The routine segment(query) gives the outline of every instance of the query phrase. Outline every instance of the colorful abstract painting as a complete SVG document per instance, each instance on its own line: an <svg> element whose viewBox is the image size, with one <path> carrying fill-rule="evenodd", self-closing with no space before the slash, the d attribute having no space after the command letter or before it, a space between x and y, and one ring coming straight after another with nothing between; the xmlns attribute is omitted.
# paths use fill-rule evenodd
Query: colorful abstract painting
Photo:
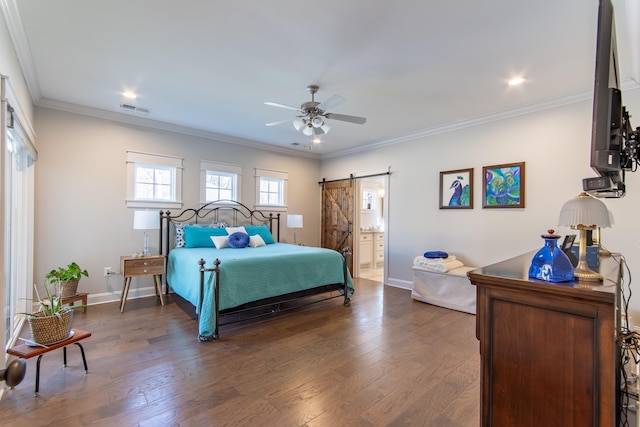
<svg viewBox="0 0 640 427"><path fill-rule="evenodd" d="M484 181L483 190L483 208L524 208L524 171L525 163L516 163L483 167L483 177Z"/></svg>

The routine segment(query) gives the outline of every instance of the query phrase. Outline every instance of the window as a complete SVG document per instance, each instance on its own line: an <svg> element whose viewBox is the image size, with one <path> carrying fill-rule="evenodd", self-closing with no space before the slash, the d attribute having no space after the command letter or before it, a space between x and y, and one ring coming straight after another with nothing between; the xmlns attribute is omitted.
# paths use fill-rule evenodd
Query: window
<svg viewBox="0 0 640 427"><path fill-rule="evenodd" d="M256 168L256 206L262 208L267 208L273 210L286 210L286 203L288 172L276 171Z"/></svg>
<svg viewBox="0 0 640 427"><path fill-rule="evenodd" d="M240 179L242 171L242 166L217 162L201 161L200 169L201 177L201 194L200 199L202 204L218 200L231 200L240 201Z"/></svg>
<svg viewBox="0 0 640 427"><path fill-rule="evenodd" d="M260 198L259 203L261 205L282 205L282 194L283 182L281 179L261 177L260 180L260 189L259 193Z"/></svg>
<svg viewBox="0 0 640 427"><path fill-rule="evenodd" d="M132 151L127 151L127 198L126 203L128 207L143 208L155 208L159 207L178 208L182 206L181 196L182 178L182 158L156 154L151 154Z"/></svg>
<svg viewBox="0 0 640 427"><path fill-rule="evenodd" d="M175 168L167 167L162 167L150 165L135 164L135 181L134 192L136 200L167 200L171 201L175 200L174 190L175 188Z"/></svg>
<svg viewBox="0 0 640 427"><path fill-rule="evenodd" d="M5 349L14 344L20 333L25 317L19 313L32 312L31 297L33 278L33 237L34 163L37 157L37 152L33 143L34 137L28 122L19 120L23 116L2 101L1 123L5 127L0 130L0 148L4 154L0 158L4 160L0 166L0 196L4 203L0 203L2 210L0 214L4 221L0 230L0 267L0 290L0 304L4 321L3 333L0 340ZM6 79L2 77L0 87L0 98L4 99ZM16 98L10 90L10 98Z"/></svg>

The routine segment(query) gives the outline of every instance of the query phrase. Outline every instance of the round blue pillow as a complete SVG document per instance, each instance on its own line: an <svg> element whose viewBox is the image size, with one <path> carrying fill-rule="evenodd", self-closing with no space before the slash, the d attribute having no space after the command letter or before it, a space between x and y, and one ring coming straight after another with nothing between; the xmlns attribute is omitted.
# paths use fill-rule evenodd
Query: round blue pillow
<svg viewBox="0 0 640 427"><path fill-rule="evenodd" d="M239 232L235 232L230 235L229 234L228 243L231 248L243 248L249 245L250 239L249 235L247 233Z"/></svg>
<svg viewBox="0 0 640 427"><path fill-rule="evenodd" d="M450 255L446 252L442 251L426 251L423 256L426 258L432 259L441 258L446 258Z"/></svg>

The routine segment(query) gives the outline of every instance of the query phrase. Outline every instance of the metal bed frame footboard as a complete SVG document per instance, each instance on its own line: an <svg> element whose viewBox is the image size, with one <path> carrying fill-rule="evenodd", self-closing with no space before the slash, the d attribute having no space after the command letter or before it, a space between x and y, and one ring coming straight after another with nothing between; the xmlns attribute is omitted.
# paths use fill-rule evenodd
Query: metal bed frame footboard
<svg viewBox="0 0 640 427"><path fill-rule="evenodd" d="M214 334L210 336L197 335L200 342L215 341L219 339L220 316L234 314L266 307L274 307L271 312L257 314L234 321L225 322L225 325L260 317L268 316L275 312L281 312L300 308L309 305L344 296L344 305L349 307L351 300L348 285L349 272L348 267L351 255L351 249L347 247L343 249L342 254L345 260L343 268L343 283L330 284L302 291L295 292L251 302L236 307L220 310L219 305L220 275L220 261L216 258L213 268L205 268L206 261L202 258L199 262L200 268L200 291L199 305L197 313L201 313L202 303L202 297L204 294L205 273L213 273L214 299L216 320ZM320 295L335 291L339 291L341 295L332 295L322 299L309 302L308 303L289 308L281 309L280 304L312 296Z"/></svg>

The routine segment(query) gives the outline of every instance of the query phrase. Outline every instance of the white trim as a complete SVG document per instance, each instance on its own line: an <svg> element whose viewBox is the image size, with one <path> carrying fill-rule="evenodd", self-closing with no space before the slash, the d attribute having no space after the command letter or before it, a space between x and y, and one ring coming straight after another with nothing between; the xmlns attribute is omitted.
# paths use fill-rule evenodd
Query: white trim
<svg viewBox="0 0 640 427"><path fill-rule="evenodd" d="M0 10L3 16L19 62L26 83L32 100L35 103L42 98L42 94L34 60L24 28L17 4L17 0L0 0ZM30 127L30 123L24 121L22 125Z"/></svg>
<svg viewBox="0 0 640 427"><path fill-rule="evenodd" d="M204 160L200 160L200 170L208 171L206 170L221 172L234 173L238 175L242 175L242 171L243 165L239 165L214 161Z"/></svg>
<svg viewBox="0 0 640 427"><path fill-rule="evenodd" d="M267 169L255 168L255 176L258 177L265 177L269 178L280 179L286 181L288 180L288 172L284 171L273 170Z"/></svg>
<svg viewBox="0 0 640 427"><path fill-rule="evenodd" d="M139 163L153 165L158 165L174 167L182 169L182 165L184 158L176 156L167 155L161 154L140 152L131 150L127 150L127 163L131 162L135 163Z"/></svg>

